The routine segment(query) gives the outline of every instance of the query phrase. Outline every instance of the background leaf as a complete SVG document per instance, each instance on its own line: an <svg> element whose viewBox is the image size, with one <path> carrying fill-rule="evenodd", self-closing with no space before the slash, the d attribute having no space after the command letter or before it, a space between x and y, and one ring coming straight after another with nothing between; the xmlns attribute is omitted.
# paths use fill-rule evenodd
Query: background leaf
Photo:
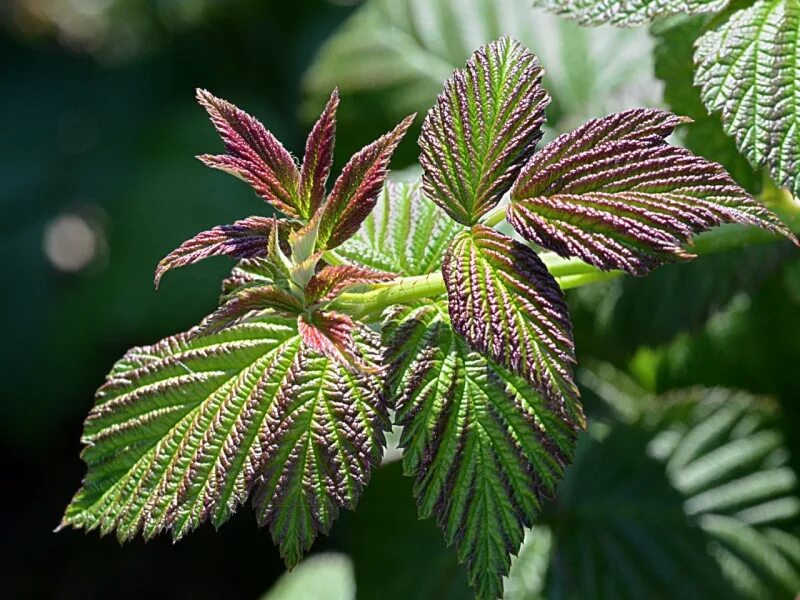
<svg viewBox="0 0 800 600"><path fill-rule="evenodd" d="M321 600L356 600L356 587L352 561L346 555L334 553L324 553L310 556L292 571L283 575L268 592L262 596L260 600L304 600L311 597Z"/></svg>
<svg viewBox="0 0 800 600"><path fill-rule="evenodd" d="M641 25L658 17L682 13L693 14L721 11L731 0L534 0L534 6L542 7L577 21L583 25L595 25L607 23L627 27Z"/></svg>

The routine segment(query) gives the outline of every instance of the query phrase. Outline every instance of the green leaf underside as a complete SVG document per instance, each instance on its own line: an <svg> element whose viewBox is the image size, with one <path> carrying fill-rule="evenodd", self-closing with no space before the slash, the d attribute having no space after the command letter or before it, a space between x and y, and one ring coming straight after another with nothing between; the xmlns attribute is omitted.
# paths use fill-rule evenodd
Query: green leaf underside
<svg viewBox="0 0 800 600"><path fill-rule="evenodd" d="M541 127L544 122L544 109L551 100L540 84L543 73L535 56L514 40L505 38L487 45L474 53L464 68L455 72L424 121L419 141L425 193L459 223L470 225L495 206L510 187L523 163L532 153L536 143L542 137Z"/></svg>
<svg viewBox="0 0 800 600"><path fill-rule="evenodd" d="M714 26L697 40L695 56L695 84L701 87L703 102L710 112L720 111L725 131L735 138L738 147L754 166L768 165L773 179L780 185L787 187L796 195L800 195L800 82L800 3L795 0L760 0L747 7L735 12L726 20Z"/></svg>
<svg viewBox="0 0 800 600"><path fill-rule="evenodd" d="M526 164L512 190L508 220L524 238L566 257L575 256L602 269L621 269L641 276L659 265L694 257L686 248L693 235L724 223L737 222L756 226L795 239L790 230L771 212L735 183L720 165L694 155L687 150L669 145L664 139L683 119L664 111L653 109L634 109L590 121L570 133L560 136L540 151Z"/></svg>
<svg viewBox="0 0 800 600"><path fill-rule="evenodd" d="M583 25L597 25L609 23L619 26L628 27L642 25L658 17L680 14L695 14L721 11L731 0L533 0L533 6L543 8L577 21Z"/></svg>
<svg viewBox="0 0 800 600"><path fill-rule="evenodd" d="M337 249L337 253L348 260L382 271L392 272L407 276L424 275L438 270L448 244L462 227L451 219L438 206L424 198L419 183L393 182L389 181L386 185L375 208L354 237Z"/></svg>
<svg viewBox="0 0 800 600"><path fill-rule="evenodd" d="M493 360L526 379L548 398L562 405L568 418L578 426L583 426L585 421L576 401L578 393L572 378L572 366L575 361L571 326L567 307L559 286L533 250L489 228L479 225L458 235L448 249L442 268L448 294L449 312L454 329L465 338L472 348L490 356Z"/></svg>
<svg viewBox="0 0 800 600"><path fill-rule="evenodd" d="M471 350L451 326L444 301L432 301L411 307L398 307L389 313L383 327L389 368L388 384L392 401L396 403L396 423L403 427L401 440L405 473L415 478L414 492L421 517L435 516L449 544L455 544L460 561L467 563L470 581L480 598L494 598L502 595L502 577L509 571L510 555L518 552L526 527L531 527L543 498L552 496L565 466L571 459L576 433L570 415L581 410L575 404L569 409L540 395L531 385L487 357Z"/></svg>
<svg viewBox="0 0 800 600"><path fill-rule="evenodd" d="M380 460L388 418L379 380L373 375L355 373L303 346L295 319L264 312L215 334L196 336L193 331L168 338L152 346L131 349L113 368L85 424L83 457L89 468L84 484L67 509L62 525L116 533L124 541L141 531L147 539L168 528L176 540L208 519L219 527L254 489L258 523L268 526L287 564L294 566L319 532L327 532L341 507L353 508L372 469ZM356 336L365 361L378 361L376 336L359 326Z"/></svg>

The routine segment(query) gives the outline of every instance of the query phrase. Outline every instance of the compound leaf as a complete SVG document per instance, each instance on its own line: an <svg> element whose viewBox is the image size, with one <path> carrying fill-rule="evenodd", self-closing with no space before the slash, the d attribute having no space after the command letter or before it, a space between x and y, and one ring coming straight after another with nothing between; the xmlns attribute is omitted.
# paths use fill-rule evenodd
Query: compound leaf
<svg viewBox="0 0 800 600"><path fill-rule="evenodd" d="M535 155L524 168L513 188L508 220L523 237L563 256L575 256L602 269L621 269L641 276L660 264L694 257L685 247L693 235L723 223L744 223L785 235L796 242L793 234L775 215L736 184L721 166L666 143L665 138L682 119L670 113L653 109L634 109L590 121L571 133L560 136Z"/></svg>
<svg viewBox="0 0 800 600"><path fill-rule="evenodd" d="M419 160L423 168L423 187L425 194L457 221L470 226L498 203L541 138L545 109L550 99L541 84L543 72L535 56L518 42L509 38L504 38L484 46L473 54L464 68L454 73L425 119L419 141L422 152Z"/></svg>
<svg viewBox="0 0 800 600"><path fill-rule="evenodd" d="M687 14L697 14L721 11L731 0L565 0L534 0L533 5L577 21L583 25L598 25L608 23L625 27L631 27L644 24L658 17L682 13Z"/></svg>
<svg viewBox="0 0 800 600"><path fill-rule="evenodd" d="M466 562L470 581L480 598L494 598L502 595L502 577L509 572L510 555L517 552L523 540L525 526L530 528L544 498L552 496L566 464L571 460L576 431L571 415L580 411L579 407L566 408L562 403L546 399L525 381L482 354L471 350L451 326L443 301L393 309L383 324L389 370L388 386L397 411L396 422L403 427L401 442L405 472L415 479L414 492L421 517L435 516L448 544L455 544L460 562Z"/></svg>
<svg viewBox="0 0 800 600"><path fill-rule="evenodd" d="M577 391L570 372L575 361L571 326L567 307L558 284L533 250L487 227L476 225L471 230L460 233L451 244L444 259L442 269L448 294L449 312L453 328L466 339L472 348L489 356L496 362L523 377L547 397L568 406L576 405ZM576 412L571 415L575 423L584 424L582 413Z"/></svg>
<svg viewBox="0 0 800 600"><path fill-rule="evenodd" d="M718 23L697 40L695 56L695 84L701 87L703 102L710 112L720 111L725 131L735 138L738 147L754 166L768 165L772 177L779 185L787 187L796 195L800 194L800 83L800 4L796 0L758 0L750 6L734 12L725 20Z"/></svg>

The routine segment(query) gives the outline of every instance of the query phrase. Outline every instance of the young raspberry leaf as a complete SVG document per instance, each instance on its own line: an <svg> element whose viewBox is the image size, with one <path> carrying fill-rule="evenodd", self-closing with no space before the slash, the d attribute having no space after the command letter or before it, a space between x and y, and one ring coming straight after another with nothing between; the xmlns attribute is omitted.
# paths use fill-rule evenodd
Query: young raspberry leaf
<svg viewBox="0 0 800 600"><path fill-rule="evenodd" d="M477 225L456 237L448 249L442 267L449 305L449 312L454 330L463 336L472 348L489 356L495 361L529 381L547 398L566 403L575 401L578 393L572 377L572 366L575 362L572 334L568 311L561 289L533 250L485 226Z"/></svg>
<svg viewBox="0 0 800 600"><path fill-rule="evenodd" d="M312 129L307 139L300 177L298 200L298 209L302 217L307 219L314 215L325 198L326 184L333 162L333 155L336 127L336 112L339 102L338 90L334 89L322 114Z"/></svg>
<svg viewBox="0 0 800 600"><path fill-rule="evenodd" d="M253 216L235 222L230 225L217 226L198 234L184 243L160 261L157 267L154 281L157 288L164 273L172 269L192 264L209 257L222 255L237 258L249 258L267 255L269 237L275 227L279 236L290 228L288 223L265 217Z"/></svg>
<svg viewBox="0 0 800 600"><path fill-rule="evenodd" d="M544 498L552 497L566 465L571 461L577 429L572 416L581 412L573 397L568 406L539 394L531 385L484 355L474 351L452 330L444 303L431 301L412 307L397 307L387 316L383 332L387 350L389 401L396 406L396 424L402 426L403 463L406 474L414 477L414 493L421 518L435 516L449 546L455 544L460 561L467 564L469 579L480 599L502 597L502 577L508 573L511 555L517 553L524 538L524 528L532 526Z"/></svg>
<svg viewBox="0 0 800 600"><path fill-rule="evenodd" d="M205 165L231 173L249 183L258 195L290 217L300 217L301 213L297 202L300 173L292 156L274 136L256 119L230 103L214 96L205 90L197 90L197 99L210 115L213 124L224 142L227 155L202 155L198 157Z"/></svg>
<svg viewBox="0 0 800 600"><path fill-rule="evenodd" d="M335 266L326 266L312 277L305 289L305 299L307 304L311 305L330 301L343 292L350 288L357 286L391 281L396 278L395 274L378 271L370 268L353 265L337 265Z"/></svg>
<svg viewBox="0 0 800 600"><path fill-rule="evenodd" d="M337 362L347 368L369 371L374 371L377 367L364 362L359 355L359 351L352 334L357 324L347 315L331 311L325 312L318 311L311 314L298 316L298 326L301 337L305 346Z"/></svg>
<svg viewBox="0 0 800 600"><path fill-rule="evenodd" d="M640 276L662 264L694 257L686 248L693 235L724 223L744 223L785 235L796 242L794 235L775 215L736 184L720 165L694 155L688 150L669 145L664 139L683 119L667 112L651 109L634 109L590 121L572 132L559 137L536 154L524 168L512 190L507 219L523 237L563 256L575 256L602 269L621 269Z"/></svg>
<svg viewBox="0 0 800 600"><path fill-rule="evenodd" d="M288 316L298 315L304 311L304 305L300 300L288 292L273 285L247 287L237 292L221 306L204 320L199 329L199 333L204 335L215 332L230 326L253 311L273 310Z"/></svg>
<svg viewBox="0 0 800 600"><path fill-rule="evenodd" d="M544 110L551 99L541 85L543 72L535 56L515 40L505 38L489 44L476 51L468 61L465 68L457 71L445 84L444 90L424 121L419 142L422 152L420 159L423 170L424 193L459 223L470 225L495 206L512 184L524 162L530 157L542 135L541 127L545 119Z"/></svg>
<svg viewBox="0 0 800 600"><path fill-rule="evenodd" d="M89 468L84 484L68 508L61 525L116 533L124 541L141 531L147 539L167 529L177 539L207 520L219 527L255 487L259 522L269 527L288 564L294 566L319 531L327 532L341 505L352 509L372 469L380 461L388 417L378 378L365 372L353 373L303 345L296 319L266 312L211 335L196 335L195 331L170 337L152 346L132 349L112 369L85 424L83 457ZM367 328L357 325L351 334L362 361L371 364L376 360L378 342Z"/></svg>
<svg viewBox="0 0 800 600"><path fill-rule="evenodd" d="M337 253L348 260L382 271L387 271L409 276L429 274L439 269L448 244L462 227L450 218L437 206L422 196L420 183L394 182L388 181L385 186L378 202L355 236L350 239L337 249Z"/></svg>
<svg viewBox="0 0 800 600"><path fill-rule="evenodd" d="M720 12L731 0L534 0L533 6L543 8L577 21L583 25L593 25L612 24L623 27L631 27L645 24L656 18L679 14L694 14Z"/></svg>
<svg viewBox="0 0 800 600"><path fill-rule="evenodd" d="M317 247L322 250L330 250L340 245L354 234L374 207L387 175L389 162L394 151L413 121L415 115L409 115L391 131L365 147L351 157L336 181L329 197L319 212L320 218L319 236Z"/></svg>

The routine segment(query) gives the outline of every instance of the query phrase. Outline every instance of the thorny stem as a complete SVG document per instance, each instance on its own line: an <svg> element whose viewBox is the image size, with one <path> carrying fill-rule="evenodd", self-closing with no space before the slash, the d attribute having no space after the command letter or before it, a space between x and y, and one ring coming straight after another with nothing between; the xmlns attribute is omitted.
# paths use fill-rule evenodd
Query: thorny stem
<svg viewBox="0 0 800 600"><path fill-rule="evenodd" d="M441 273L437 271L426 275L400 278L384 284L378 284L368 291L357 293L344 293L334 301L334 306L356 318L366 321L373 321L379 319L383 311L390 306L424 298L438 297L446 292ZM735 225L725 225L698 236L691 250L698 255L712 254L750 245L779 240L777 236L760 229ZM538 254L562 288L566 290L601 281L613 279L623 275L624 271L602 271L578 259L564 259L551 252L543 252ZM786 192L774 188L765 190L761 197L781 216L794 231L800 230L800 204ZM498 224L505 218L505 206L488 213L483 221L483 225L492 226ZM330 256L336 265L345 261L334 253L326 253L325 260Z"/></svg>

